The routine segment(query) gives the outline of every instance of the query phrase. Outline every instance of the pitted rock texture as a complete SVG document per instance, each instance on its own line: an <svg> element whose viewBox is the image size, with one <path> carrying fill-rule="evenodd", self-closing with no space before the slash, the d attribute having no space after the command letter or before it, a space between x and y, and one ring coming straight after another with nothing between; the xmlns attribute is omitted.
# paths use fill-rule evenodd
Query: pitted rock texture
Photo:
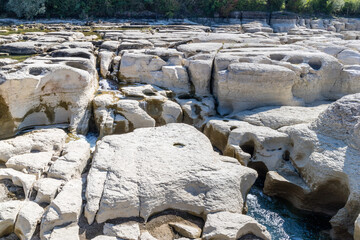
<svg viewBox="0 0 360 240"><path fill-rule="evenodd" d="M246 196L256 177L265 178L264 193L285 198L297 208L331 215L331 238L345 240L359 237L359 135L360 49L360 21L356 19L306 19L287 13L240 12L235 19L219 20L201 19L211 26L181 24L165 25L153 20L149 25L124 23L96 22L87 26L57 23L47 24L27 23L19 27L22 31L32 27L31 32L0 35L0 50L5 57L0 62L0 237L27 239L152 239L170 240L202 237L206 239L270 238L266 230L253 219L242 214L246 209ZM89 131L98 131L99 140L96 147L86 142L82 135ZM203 131L207 138L197 130Z"/></svg>
<svg viewBox="0 0 360 240"><path fill-rule="evenodd" d="M121 135L105 136L98 145L94 155L93 163L88 176L88 184L86 192L87 204L85 208L85 215L90 224L95 220L100 223L110 219L139 216L147 220L151 215L167 209L177 209L187 211L197 215L205 216L209 213L222 210L241 213L246 193L256 178L256 172L235 163L223 162L219 156L214 152L208 139L194 128L184 124L169 124L162 127L137 129L132 133Z"/></svg>

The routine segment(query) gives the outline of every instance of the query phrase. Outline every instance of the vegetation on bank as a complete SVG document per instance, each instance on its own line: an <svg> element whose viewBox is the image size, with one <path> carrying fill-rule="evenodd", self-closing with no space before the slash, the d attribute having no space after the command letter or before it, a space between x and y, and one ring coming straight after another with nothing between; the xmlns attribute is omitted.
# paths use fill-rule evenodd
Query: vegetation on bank
<svg viewBox="0 0 360 240"><path fill-rule="evenodd" d="M348 16L355 16L360 14L360 0L0 0L0 13L3 16L16 16L20 18L31 19L35 17L81 18L85 19L93 17L164 17L168 18L179 17L212 17L216 16L223 17L230 17L232 12L237 11L275 11L284 10L304 14L332 14Z"/></svg>

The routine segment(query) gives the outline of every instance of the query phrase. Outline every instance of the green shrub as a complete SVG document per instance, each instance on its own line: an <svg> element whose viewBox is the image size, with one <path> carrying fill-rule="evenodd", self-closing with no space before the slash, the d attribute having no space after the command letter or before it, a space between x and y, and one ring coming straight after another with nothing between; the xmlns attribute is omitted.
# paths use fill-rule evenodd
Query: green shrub
<svg viewBox="0 0 360 240"><path fill-rule="evenodd" d="M266 11L267 9L267 1L265 0L241 0L238 2L238 6L237 9L243 11Z"/></svg>
<svg viewBox="0 0 360 240"><path fill-rule="evenodd" d="M341 10L341 13L347 15L351 15L360 14L360 0L345 0L344 3L344 4Z"/></svg>
<svg viewBox="0 0 360 240"><path fill-rule="evenodd" d="M327 3L327 12L330 13L335 13L340 12L343 7L345 3L344 0L328 0Z"/></svg>
<svg viewBox="0 0 360 240"><path fill-rule="evenodd" d="M295 12L300 13L305 11L307 3L307 0L288 0L286 3L286 10L293 12Z"/></svg>
<svg viewBox="0 0 360 240"><path fill-rule="evenodd" d="M283 9L283 4L284 6L285 2L284 0L269 0L267 1L268 9L268 10L273 11L278 11Z"/></svg>
<svg viewBox="0 0 360 240"><path fill-rule="evenodd" d="M17 17L22 18L31 19L38 15L39 14L41 14L45 13L46 8L45 7L45 0L9 0L7 4L6 5L6 9L11 12L15 13Z"/></svg>
<svg viewBox="0 0 360 240"><path fill-rule="evenodd" d="M169 18L176 17L193 17L204 16L213 17L215 13L223 17L229 17L232 11L271 11L286 10L291 12L317 14L320 13L332 14L353 15L360 14L360 0L0 0L0 14L6 11L15 13L17 17L30 19L43 14L46 11L45 17L76 18L101 17L115 17L143 11L150 11Z"/></svg>

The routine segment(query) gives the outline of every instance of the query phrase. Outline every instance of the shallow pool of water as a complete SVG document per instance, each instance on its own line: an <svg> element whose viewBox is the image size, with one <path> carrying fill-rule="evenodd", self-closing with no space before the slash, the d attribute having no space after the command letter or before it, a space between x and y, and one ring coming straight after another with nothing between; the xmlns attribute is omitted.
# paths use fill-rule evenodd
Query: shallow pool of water
<svg viewBox="0 0 360 240"><path fill-rule="evenodd" d="M247 199L248 211L248 215L254 218L261 224L265 226L274 240L326 240L330 239L326 230L330 229L329 218L327 217L321 216L297 210L293 208L286 202L277 198L267 196L263 193L261 184L258 183L253 186L248 195Z"/></svg>

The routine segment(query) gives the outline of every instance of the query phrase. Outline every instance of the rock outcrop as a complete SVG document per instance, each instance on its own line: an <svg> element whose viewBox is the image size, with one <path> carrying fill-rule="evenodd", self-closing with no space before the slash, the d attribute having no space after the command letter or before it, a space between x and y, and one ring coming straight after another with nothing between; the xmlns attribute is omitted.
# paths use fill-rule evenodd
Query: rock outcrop
<svg viewBox="0 0 360 240"><path fill-rule="evenodd" d="M206 239L214 239L235 240L240 238L245 235L250 234L254 235L259 238L266 240L271 238L270 234L267 232L266 228L257 223L254 219L248 216L236 213L224 212L214 213L208 214L204 229L203 238Z"/></svg>
<svg viewBox="0 0 360 240"><path fill-rule="evenodd" d="M85 215L90 224L96 219L100 223L110 219L134 217L140 216L146 220L153 214L169 209L176 209L186 211L196 215L205 216L209 213L222 210L241 213L244 205L245 195L256 177L256 173L252 170L235 163L225 162L214 152L208 139L194 128L183 124L169 124L162 127L137 129L132 133L121 135L105 136L97 146L94 156L93 163L88 176L88 183L86 192L87 204L85 208Z"/></svg>
<svg viewBox="0 0 360 240"><path fill-rule="evenodd" d="M207 25L181 23L177 20L168 25L154 21L150 23L89 22L86 26L60 23L35 24L26 23L16 28L2 26L0 32L0 121L0 236L9 239L141 239L146 240L199 239L271 239L269 232L254 219L246 215L246 195L258 176L264 183L264 194L285 198L298 209L330 215L332 239L359 239L360 173L360 95L360 21L356 19L309 19L285 12L234 12L231 19L197 19ZM84 136L89 130L99 132Z"/></svg>
<svg viewBox="0 0 360 240"><path fill-rule="evenodd" d="M57 54L52 57L35 57L22 63L10 66L4 66L0 72L0 106L1 112L0 123L5 127L0 130L0 138L4 138L12 136L19 131L36 126L62 124L66 124L74 131L81 133L86 133L88 128L88 123L90 116L90 108L94 93L97 87L97 74L94 63L86 55L84 59L80 52L75 52L73 57L61 57ZM93 58L92 53L87 53Z"/></svg>

